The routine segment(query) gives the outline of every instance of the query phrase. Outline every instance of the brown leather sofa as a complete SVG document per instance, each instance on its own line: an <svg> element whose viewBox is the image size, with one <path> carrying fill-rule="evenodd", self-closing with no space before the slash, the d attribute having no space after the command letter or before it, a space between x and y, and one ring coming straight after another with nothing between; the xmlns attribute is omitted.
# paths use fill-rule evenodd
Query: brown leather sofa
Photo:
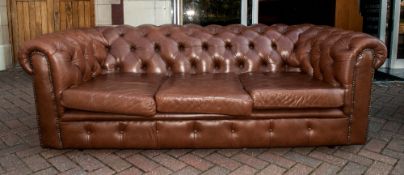
<svg viewBox="0 0 404 175"><path fill-rule="evenodd" d="M145 25L137 27L126 26L100 27L49 34L25 43L20 52L19 59L21 65L33 78L41 144L45 147L58 148L230 148L364 144L366 138L373 71L384 63L386 57L386 46L373 36L324 26L306 25L287 26L283 25L255 25L247 27L240 25L221 26L213 25L203 27L195 25L177 26L173 25L157 26Z"/></svg>

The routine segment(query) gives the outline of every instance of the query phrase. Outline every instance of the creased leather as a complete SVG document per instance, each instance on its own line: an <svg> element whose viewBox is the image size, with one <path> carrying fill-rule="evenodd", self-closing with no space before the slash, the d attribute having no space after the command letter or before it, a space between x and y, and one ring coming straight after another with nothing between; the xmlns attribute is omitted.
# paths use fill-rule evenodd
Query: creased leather
<svg viewBox="0 0 404 175"><path fill-rule="evenodd" d="M291 109L302 108L338 108L344 106L344 89L336 87L322 81L316 79L306 74L300 73L286 72L288 73L246 73L240 75L240 79L246 90L250 95L254 102L254 109L283 109L287 108Z"/></svg>

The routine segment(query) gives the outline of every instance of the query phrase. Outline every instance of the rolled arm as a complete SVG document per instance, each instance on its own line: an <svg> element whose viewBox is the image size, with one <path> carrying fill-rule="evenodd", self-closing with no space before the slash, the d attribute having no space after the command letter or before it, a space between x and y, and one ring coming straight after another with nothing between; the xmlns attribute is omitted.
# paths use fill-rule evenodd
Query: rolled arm
<svg viewBox="0 0 404 175"><path fill-rule="evenodd" d="M101 73L101 68L99 62L106 58L106 50L101 35L93 29L88 29L84 30L77 30L60 33L56 33L42 36L36 39L24 43L19 52L19 61L21 66L25 71L33 76L34 93L36 97L36 105L38 116L38 122L40 126L40 133L41 145L45 147L62 148L59 126L59 117L63 114L64 110L60 103L61 94L66 89L70 87L84 82Z"/></svg>
<svg viewBox="0 0 404 175"><path fill-rule="evenodd" d="M300 33L299 37L296 42L294 53L287 62L293 65L298 66L304 71L316 78L324 81L337 87L341 87L345 89L345 103L343 109L346 115L349 116L349 132L348 139L351 144L361 144L365 142L366 138L370 101L371 89L374 70L380 67L385 61L387 57L387 49L383 42L374 37L363 33L359 33L330 27L314 26L310 26Z"/></svg>

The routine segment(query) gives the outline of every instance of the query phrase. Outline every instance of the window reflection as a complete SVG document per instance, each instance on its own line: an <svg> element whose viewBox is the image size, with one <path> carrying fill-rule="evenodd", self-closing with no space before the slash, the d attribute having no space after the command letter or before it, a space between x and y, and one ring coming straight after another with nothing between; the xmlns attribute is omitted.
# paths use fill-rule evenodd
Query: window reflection
<svg viewBox="0 0 404 175"><path fill-rule="evenodd" d="M214 24L225 25L239 23L241 22L241 0L184 0L184 6L183 23L186 24L191 24L189 23L204 25Z"/></svg>

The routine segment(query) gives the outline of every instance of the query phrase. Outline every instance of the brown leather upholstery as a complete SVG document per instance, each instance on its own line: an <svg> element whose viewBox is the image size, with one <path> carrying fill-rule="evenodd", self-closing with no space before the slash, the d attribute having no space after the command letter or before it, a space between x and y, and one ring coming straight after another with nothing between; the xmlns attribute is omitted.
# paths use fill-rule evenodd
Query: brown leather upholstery
<svg viewBox="0 0 404 175"><path fill-rule="evenodd" d="M386 58L386 47L380 40L368 35L325 26L306 25L276 25L268 26L259 24L250 26L235 25L225 26L212 25L204 27L193 25L178 26L172 25L157 26L145 25L136 27L124 26L99 27L87 29L73 30L45 35L25 43L19 53L19 60L22 67L33 76L41 139L41 144L46 147L59 148L100 148L113 147L117 148L220 147L298 146L311 145L354 144L365 143L369 111L371 83L374 69L382 65ZM292 99L305 99L304 103L286 103L279 98L277 99L289 108L279 109L254 110L247 113L247 108L230 110L221 104L216 108L227 109L214 113L232 112L232 115L210 114L212 106L200 112L184 114L185 110L192 110L175 104L164 106L165 110L174 110L178 112L166 114L159 112L154 113L151 104L147 111L144 102L152 103L151 94L157 91L159 84L153 80L137 79L133 82L150 83L150 88L136 88L130 91L129 98L132 104L126 108L117 92L106 92L110 86L113 91L123 87L117 83L110 83L102 78L109 74L132 73L135 78L139 74L159 74L169 77L173 81L178 74L198 74L223 73L237 75L244 73L253 73L259 77L261 73L287 74L291 72L301 72L306 85L298 87L291 82L281 85L298 89L307 88L311 93L298 93L302 90L277 90L283 98L293 93ZM108 111L103 115L111 115L100 122L93 120L75 120L82 118L90 118L99 112L95 111ZM68 116L78 109L87 110L90 114L70 120ZM96 96L98 100L91 104L85 97L80 101L73 100L74 93L83 96ZM230 89L240 89L240 84L230 81L224 85L217 83L216 87L233 84ZM251 84L244 82L245 89L256 86L258 79L251 77ZM174 120L167 120L158 116L183 116ZM111 120L112 116L130 116L121 120ZM264 92L265 97L272 97L273 90ZM265 98L260 98L272 105L280 105ZM279 83L267 83L272 87L281 87ZM237 103L241 104L249 102L237 99ZM207 92L219 92L219 87ZM297 78L289 75L290 81ZM147 99L137 103L138 99ZM108 93L112 94L105 100Z"/></svg>
<svg viewBox="0 0 404 175"><path fill-rule="evenodd" d="M62 98L62 105L67 108L98 112L102 112L148 116L152 116L156 114L156 103L154 100L154 96L161 83L165 78L164 76L156 74L144 74L122 73L116 73L114 74L103 75L82 84L76 87L73 87L63 91Z"/></svg>
<svg viewBox="0 0 404 175"><path fill-rule="evenodd" d="M256 120L183 120L163 121L159 120L145 121L115 121L93 122L61 122L62 140L65 148L167 148L232 148L255 147L303 146L334 145L346 144L348 140L347 136L348 132L347 128L349 123L348 118L329 118L325 119L309 118L304 119L278 119Z"/></svg>
<svg viewBox="0 0 404 175"><path fill-rule="evenodd" d="M254 109L282 109L289 108L287 109L302 108L335 108L342 107L344 103L344 89L332 86L324 82L302 73L292 73L248 73L240 75L240 79L246 90L251 96L254 102Z"/></svg>
<svg viewBox="0 0 404 175"><path fill-rule="evenodd" d="M253 104L251 98L244 90L239 80L237 75L230 73L225 74L206 74L184 75L176 75L169 78L161 87L156 95L157 111L164 113L199 113L222 114L244 116L249 116L251 113Z"/></svg>
<svg viewBox="0 0 404 175"><path fill-rule="evenodd" d="M256 110L252 112L250 116L238 116L219 114L192 114L158 113L151 118L151 117L136 115L127 115L107 113L96 112L92 112L77 110L70 110L66 111L60 121L68 122L87 121L129 121L140 120L140 121L153 119L151 120L205 120L210 119L214 120L229 119L243 119L247 120L252 119L270 119L303 118L347 118L343 111L339 109L282 109L278 110Z"/></svg>

